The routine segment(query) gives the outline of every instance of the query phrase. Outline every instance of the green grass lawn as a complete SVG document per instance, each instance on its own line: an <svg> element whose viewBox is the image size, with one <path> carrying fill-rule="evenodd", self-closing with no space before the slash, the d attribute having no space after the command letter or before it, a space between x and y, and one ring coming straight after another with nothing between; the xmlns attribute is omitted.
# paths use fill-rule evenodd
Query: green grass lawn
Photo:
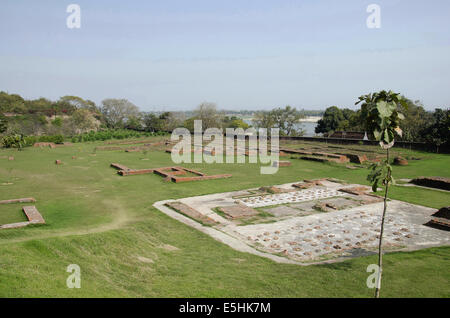
<svg viewBox="0 0 450 318"><path fill-rule="evenodd" d="M146 153L92 150L103 143L77 143L76 145L54 149L27 148L23 151L0 150L0 156L14 155L15 160L0 159L0 200L24 197L36 197L36 206L46 220L46 225L34 226L13 230L0 230L0 297L283 297L371 297L374 292L366 287L366 266L376 262L377 256L364 257L334 264L306 266L278 264L264 258L236 251L206 235L168 217L152 207L153 203L160 200L244 189L297 181L307 178L333 177L356 183L366 184L367 169L348 170L343 166L291 159L292 167L281 168L276 175L261 175L258 164L188 164L182 165L211 174L233 173L233 178L175 184L166 182L159 176L153 174L124 177L118 176L109 163L117 162L133 168L151 168L174 165L169 154L159 151L150 151ZM450 297L450 246L405 253L393 253L385 255L382 297ZM450 177L450 156L404 151L405 155L422 156L423 160L411 161L409 166L394 168L395 178L410 178L418 176L439 176ZM450 204L450 194L432 190L394 186L389 194L391 198L437 208ZM66 266L74 263L81 266L82 289L68 289ZM0 223L16 219L15 209L22 213L16 204L0 208ZM151 259L153 263L140 261L139 256ZM62 160L63 165L55 165L55 159Z"/></svg>
<svg viewBox="0 0 450 318"><path fill-rule="evenodd" d="M0 207L0 225L11 223L22 222L27 221L27 219L23 211L22 210L22 205L20 204L1 204Z"/></svg>

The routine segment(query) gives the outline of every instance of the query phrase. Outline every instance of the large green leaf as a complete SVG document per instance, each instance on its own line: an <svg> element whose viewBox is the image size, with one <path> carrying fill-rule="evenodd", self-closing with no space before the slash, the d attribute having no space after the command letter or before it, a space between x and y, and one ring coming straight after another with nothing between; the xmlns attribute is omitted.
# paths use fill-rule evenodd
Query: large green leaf
<svg viewBox="0 0 450 318"><path fill-rule="evenodd" d="M393 103L389 103L383 100L381 100L377 102L377 109L380 117L385 118L386 118L390 117L395 109L395 105Z"/></svg>

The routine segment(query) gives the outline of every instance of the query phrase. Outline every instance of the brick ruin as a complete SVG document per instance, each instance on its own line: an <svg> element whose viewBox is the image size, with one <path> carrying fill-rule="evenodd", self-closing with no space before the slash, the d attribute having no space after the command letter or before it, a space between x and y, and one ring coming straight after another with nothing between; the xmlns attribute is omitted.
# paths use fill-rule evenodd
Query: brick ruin
<svg viewBox="0 0 450 318"><path fill-rule="evenodd" d="M411 183L417 185L427 187L435 188L449 191L450 189L450 178L438 177L420 177L412 180Z"/></svg>
<svg viewBox="0 0 450 318"><path fill-rule="evenodd" d="M0 225L0 229L12 229L24 227L31 224L46 224L44 219L35 206L23 206L22 209L28 220L29 221ZM0 204L23 203L37 202L34 198L19 198L21 199L1 200Z"/></svg>
<svg viewBox="0 0 450 318"><path fill-rule="evenodd" d="M431 216L431 220L424 225L443 230L450 231L450 206L446 207L444 207L439 210Z"/></svg>
<svg viewBox="0 0 450 318"><path fill-rule="evenodd" d="M183 182L215 179L228 178L232 176L231 174L207 175L199 171L182 167L176 166L155 168L149 169L132 169L120 164L116 163L112 163L110 166L118 170L118 174L122 176L149 174L153 173L164 177L166 181L172 181L176 183ZM185 176L189 173L195 176Z"/></svg>
<svg viewBox="0 0 450 318"><path fill-rule="evenodd" d="M218 224L217 222L209 217L204 215L200 213L194 209L183 203L175 201L176 202L170 202L166 204L169 207L203 224L210 225L214 225Z"/></svg>
<svg viewBox="0 0 450 318"><path fill-rule="evenodd" d="M220 212L224 213L227 218L232 219L236 219L255 216L259 214L260 213L256 210L250 207L248 207L242 204L235 204L229 206L217 207L217 208Z"/></svg>
<svg viewBox="0 0 450 318"><path fill-rule="evenodd" d="M312 151L300 150L285 148L280 148L280 154L283 153L283 155L290 154L294 154L301 155L300 159L313 161L324 162L328 162L347 163L349 162L357 164L361 164L369 160L365 154L345 153L338 153L340 152L332 153L320 151Z"/></svg>
<svg viewBox="0 0 450 318"><path fill-rule="evenodd" d="M56 144L52 142L38 142L33 145L35 147L45 147L56 148Z"/></svg>

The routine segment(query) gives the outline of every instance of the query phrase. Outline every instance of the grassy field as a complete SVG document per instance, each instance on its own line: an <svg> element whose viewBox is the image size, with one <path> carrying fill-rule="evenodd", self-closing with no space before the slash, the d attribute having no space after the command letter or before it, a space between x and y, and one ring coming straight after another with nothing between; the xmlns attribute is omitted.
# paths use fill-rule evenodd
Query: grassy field
<svg viewBox="0 0 450 318"><path fill-rule="evenodd" d="M0 159L0 200L31 196L37 199L36 205L48 224L13 230L0 230L0 297L279 297L371 297L374 292L366 287L366 266L376 262L376 255L333 264L303 267L295 265L278 264L264 258L238 252L193 229L170 218L153 208L151 204L160 200L244 189L297 181L307 178L333 177L366 185L367 169L350 170L336 164L327 164L291 159L292 167L282 168L274 175L261 175L258 164L189 164L183 165L211 174L232 173L233 178L176 184L166 182L158 175L144 175L121 177L109 165L115 161L132 168L152 168L173 165L169 154L159 151L125 153L121 151L94 151L95 146L104 145L99 142L76 144L55 149L28 148L23 151L0 150L0 157L13 155L15 160ZM392 253L385 257L382 297L450 297L450 246L407 253ZM397 179L421 176L439 176L450 177L450 156L408 151L403 151L403 155L422 157L403 167L395 167L394 174ZM390 198L437 208L450 204L450 194L433 190L393 186ZM81 289L67 289L66 284L66 266L74 263L81 267ZM20 204L0 208L0 224L21 221ZM55 165L55 159L61 160L63 165Z"/></svg>

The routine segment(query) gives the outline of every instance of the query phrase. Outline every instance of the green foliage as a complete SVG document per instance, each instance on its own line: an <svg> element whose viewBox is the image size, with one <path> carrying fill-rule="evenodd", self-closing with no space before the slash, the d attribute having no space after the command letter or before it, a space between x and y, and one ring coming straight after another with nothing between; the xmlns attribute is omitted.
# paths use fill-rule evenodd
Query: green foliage
<svg viewBox="0 0 450 318"><path fill-rule="evenodd" d="M1 142L2 146L6 148L18 148L19 150L26 146L26 142L24 136L19 134L15 134L13 135L9 135L2 137Z"/></svg>
<svg viewBox="0 0 450 318"><path fill-rule="evenodd" d="M224 121L224 125L223 123L224 128L235 128L233 129L240 128L245 129L249 128L249 125L243 120L242 119L235 116L230 116L232 117L226 116L225 115Z"/></svg>
<svg viewBox="0 0 450 318"><path fill-rule="evenodd" d="M403 109L403 113L406 118L400 122L400 127L403 133L401 139L402 141L417 142L421 142L425 141L423 130L430 125L433 121L433 116L431 112L426 111L419 101L414 102L406 98L405 97L405 102L407 105L407 109Z"/></svg>
<svg viewBox="0 0 450 318"><path fill-rule="evenodd" d="M127 129L138 130L142 130L142 125L140 116L130 116L127 120L125 124L125 128Z"/></svg>
<svg viewBox="0 0 450 318"><path fill-rule="evenodd" d="M270 111L259 112L255 114L254 120L256 127L261 128L279 128L281 136L300 136L304 134L304 131L300 129L296 129L295 125L298 123L301 118L303 118L303 114L296 109L290 106L286 106L285 108L277 108Z"/></svg>
<svg viewBox="0 0 450 318"><path fill-rule="evenodd" d="M139 114L139 108L135 105L126 99L113 99L104 99L102 102L101 112L106 123L108 127L117 129L118 128L124 128L127 120L133 117L137 117Z"/></svg>
<svg viewBox="0 0 450 318"><path fill-rule="evenodd" d="M199 105L194 111L194 115L195 119L202 121L202 126L203 130L210 128L221 128L223 121L223 113L218 111L216 104L208 102L204 102Z"/></svg>
<svg viewBox="0 0 450 318"><path fill-rule="evenodd" d="M61 127L63 122L62 118L58 117L54 119L51 123L53 125L57 127Z"/></svg>
<svg viewBox="0 0 450 318"><path fill-rule="evenodd" d="M384 164L375 163L370 166L371 171L367 177L367 181L369 181L372 185L372 190L373 192L377 192L378 185L380 184L384 186L388 185L389 184L394 184L394 179L392 176L392 167L389 163L385 162Z"/></svg>
<svg viewBox="0 0 450 318"><path fill-rule="evenodd" d="M37 138L37 141L40 142L52 142L56 144L62 144L64 141L64 136L60 135L54 135L52 136L41 136Z"/></svg>
<svg viewBox="0 0 450 318"><path fill-rule="evenodd" d="M361 96L356 104L362 103L361 108L361 114L367 131L374 136L375 140L379 141L381 147L386 150L386 160L379 164L375 164L371 166L371 171L366 179L372 183L372 189L375 193L380 182L385 188L384 205L380 233L378 258L379 256L378 265L380 269L378 278L381 285L382 271L382 243L385 217L387 208L387 198L389 185L395 183L392 174L392 167L389 162L389 150L394 144L396 134L402 137L402 131L400 127L400 121L405 117L400 111L401 107L408 108L404 98L397 93L391 91L387 92L385 90L375 93ZM380 287L376 287L375 297L379 299L380 293Z"/></svg>
<svg viewBox="0 0 450 318"><path fill-rule="evenodd" d="M4 115L0 113L0 134L4 133L7 129L8 120L7 119L5 115L4 117Z"/></svg>
<svg viewBox="0 0 450 318"><path fill-rule="evenodd" d="M164 129L164 122L163 115L157 116L153 113L149 113L144 116L143 121L145 125L145 130L150 132L154 132L161 131Z"/></svg>
<svg viewBox="0 0 450 318"><path fill-rule="evenodd" d="M135 138L165 135L165 132L141 132L132 130L122 129L115 130L111 129L107 130L104 130L96 132L92 131L88 133L79 134L72 137L71 140L73 143L84 142L102 141L114 139L119 139Z"/></svg>
<svg viewBox="0 0 450 318"><path fill-rule="evenodd" d="M441 109L436 109L432 116L431 125L422 130L422 134L426 141L438 146L446 145L450 146L450 109L443 110Z"/></svg>
<svg viewBox="0 0 450 318"><path fill-rule="evenodd" d="M337 107L335 106L331 106L333 107L328 107L325 112L322 119L318 121L318 123L315 129L316 134L317 133L327 133L333 131L337 131L339 127L345 119L345 118L342 111Z"/></svg>
<svg viewBox="0 0 450 318"><path fill-rule="evenodd" d="M381 146L385 149L392 147L395 139L395 135L402 136L402 131L400 127L400 121L406 117L400 112L401 107L406 108L407 106L404 98L397 93L393 93L392 91L387 92L383 90L379 92L359 97L359 101L354 104L358 105L361 102L361 113L367 133L368 132L374 136L375 140L379 141Z"/></svg>

